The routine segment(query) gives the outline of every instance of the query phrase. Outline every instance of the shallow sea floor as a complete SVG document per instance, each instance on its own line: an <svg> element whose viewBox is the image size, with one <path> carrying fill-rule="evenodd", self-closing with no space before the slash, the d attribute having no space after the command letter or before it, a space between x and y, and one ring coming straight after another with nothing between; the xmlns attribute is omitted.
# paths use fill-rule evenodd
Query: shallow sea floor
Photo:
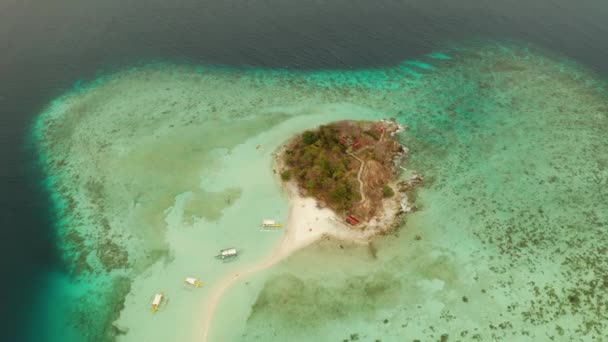
<svg viewBox="0 0 608 342"><path fill-rule="evenodd" d="M117 339L128 341L194 340L199 337L205 299L222 276L263 259L279 241L280 234L258 232L257 224L263 218L286 219L288 205L271 170L272 151L298 131L338 119L375 119L393 116L411 128L402 138L412 153L405 167L425 174L425 185L417 194L418 211L408 216L405 225L393 236L382 237L369 246L355 246L327 240L298 253L272 269L237 283L223 300L211 333L212 341L306 341L503 340L507 341L596 340L608 339L608 114L608 95L604 84L579 65L518 46L489 45L452 50L390 68L352 71L297 72L262 70L240 70L162 65L127 70L76 89L54 102L39 118L34 132L57 208L59 238L70 273L49 296L71 304L47 310L47 316L66 316L66 322L51 322L46 329L59 337L68 327L83 340ZM240 260L225 264L212 258L219 249L233 246L243 250ZM155 292L163 292L167 299L157 314L150 314L150 302ZM181 283L186 275L200 277L206 286L191 290Z"/></svg>

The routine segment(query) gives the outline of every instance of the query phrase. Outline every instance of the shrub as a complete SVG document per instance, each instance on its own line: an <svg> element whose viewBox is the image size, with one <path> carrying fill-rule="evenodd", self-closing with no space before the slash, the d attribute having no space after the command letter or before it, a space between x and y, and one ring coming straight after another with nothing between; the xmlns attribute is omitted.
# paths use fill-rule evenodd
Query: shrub
<svg viewBox="0 0 608 342"><path fill-rule="evenodd" d="M386 185L383 188L383 194L384 198L388 198L394 196L394 192L392 188L390 186Z"/></svg>
<svg viewBox="0 0 608 342"><path fill-rule="evenodd" d="M305 185L305 187L309 192L313 192L313 191L315 188L316 183L312 180L308 180Z"/></svg>
<svg viewBox="0 0 608 342"><path fill-rule="evenodd" d="M291 172L290 170L286 170L281 173L281 179L284 181L288 181L291 177Z"/></svg>
<svg viewBox="0 0 608 342"><path fill-rule="evenodd" d="M313 144L314 143L318 140L318 136L314 132L308 131L307 131L303 133L303 140L304 144L309 145Z"/></svg>

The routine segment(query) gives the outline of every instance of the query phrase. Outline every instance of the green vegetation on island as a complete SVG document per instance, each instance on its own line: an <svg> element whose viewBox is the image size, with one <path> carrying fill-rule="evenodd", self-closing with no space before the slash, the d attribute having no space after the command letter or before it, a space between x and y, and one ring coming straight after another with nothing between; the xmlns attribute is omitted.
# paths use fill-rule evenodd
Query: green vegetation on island
<svg viewBox="0 0 608 342"><path fill-rule="evenodd" d="M283 167L280 174L283 181L294 180L302 192L318 199L320 205L330 207L339 214L354 215L363 220L368 220L375 215L383 199L393 197L395 193L389 185L398 175L395 169L396 159L404 155L404 150L397 140L395 134L404 128L392 121L370 122L366 121L341 121L322 126L314 130L308 130L292 139L282 153Z"/></svg>

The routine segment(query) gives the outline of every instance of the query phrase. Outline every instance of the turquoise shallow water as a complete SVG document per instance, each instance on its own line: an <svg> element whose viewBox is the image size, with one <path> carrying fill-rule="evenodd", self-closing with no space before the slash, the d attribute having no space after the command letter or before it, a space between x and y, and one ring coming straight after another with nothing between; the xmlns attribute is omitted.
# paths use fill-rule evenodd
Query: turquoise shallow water
<svg viewBox="0 0 608 342"><path fill-rule="evenodd" d="M605 85L580 66L524 47L490 45L439 52L392 68L351 71L294 72L263 70L242 70L163 65L128 70L80 87L54 103L41 117L35 131L58 208L64 255L71 272L67 281L61 279L50 297L67 304L56 308L47 297L48 317L63 316L65 321L49 321L50 331L63 331L70 326L83 336L74 340L124 339L195 338L198 313L192 314L205 301L208 290L187 293L166 278L197 271L211 287L221 275L266 256L279 236L261 236L248 227L265 211L284 218L287 207L272 176L269 154L291 134L324 121L348 117L375 119L392 116L411 128L402 140L412 151L405 167L425 174L425 186L416 193L418 210L394 236L386 236L363 248L325 240L261 274L237 284L227 295L212 334L218 340L373 340L390 341L415 340L600 340L607 337L608 263L604 255L608 241L608 143L608 100ZM247 258L224 268L205 257L235 241L250 253ZM149 322L148 297L164 287L172 303ZM145 334L151 321L159 327L155 334Z"/></svg>
<svg viewBox="0 0 608 342"><path fill-rule="evenodd" d="M377 255L366 253L357 257L368 262L365 267L353 270L344 265L350 261L328 266L318 259L315 276L310 277L310 250L288 262L268 283L253 308L245 340L283 339L295 331L300 333L296 340L306 341L310 335L331 336L331 340L368 340L399 341L406 337L411 340L503 340L507 341L594 340L607 338L606 293L608 287L606 250L607 242L608 206L606 196L608 146L605 139L607 112L605 90L598 90L598 102L591 101L594 92L565 85L577 79L567 74L559 76L565 83L544 84L545 69L539 75L524 68L504 79L495 68L490 76L478 73L491 71L483 67L479 70L471 69L466 79L438 86L432 103L421 104L415 112L406 111L399 118L413 127L405 143L414 151L409 166L426 174L427 183L418 196L419 212L412 215L397 236L380 240L375 247ZM332 257L335 243L316 251ZM503 65L514 70L518 65Z"/></svg>

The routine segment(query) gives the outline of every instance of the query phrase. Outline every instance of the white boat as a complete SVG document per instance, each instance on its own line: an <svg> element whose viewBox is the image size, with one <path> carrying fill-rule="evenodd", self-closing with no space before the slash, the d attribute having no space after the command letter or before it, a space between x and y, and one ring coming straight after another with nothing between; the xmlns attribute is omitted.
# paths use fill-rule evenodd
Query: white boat
<svg viewBox="0 0 608 342"><path fill-rule="evenodd" d="M226 260L234 258L238 256L238 253L236 249L234 248L230 248L226 249L220 250L220 253L215 257L224 260Z"/></svg>
<svg viewBox="0 0 608 342"><path fill-rule="evenodd" d="M160 294L156 294L153 300L152 305L152 313L155 313L158 309L162 301L163 296L161 292Z"/></svg>
<svg viewBox="0 0 608 342"><path fill-rule="evenodd" d="M197 278L188 277L184 279L185 283L186 283L195 287L200 287L202 286L202 282L196 279Z"/></svg>
<svg viewBox="0 0 608 342"><path fill-rule="evenodd" d="M262 227L267 228L275 228L282 227L282 224L275 220L266 219L262 221Z"/></svg>

